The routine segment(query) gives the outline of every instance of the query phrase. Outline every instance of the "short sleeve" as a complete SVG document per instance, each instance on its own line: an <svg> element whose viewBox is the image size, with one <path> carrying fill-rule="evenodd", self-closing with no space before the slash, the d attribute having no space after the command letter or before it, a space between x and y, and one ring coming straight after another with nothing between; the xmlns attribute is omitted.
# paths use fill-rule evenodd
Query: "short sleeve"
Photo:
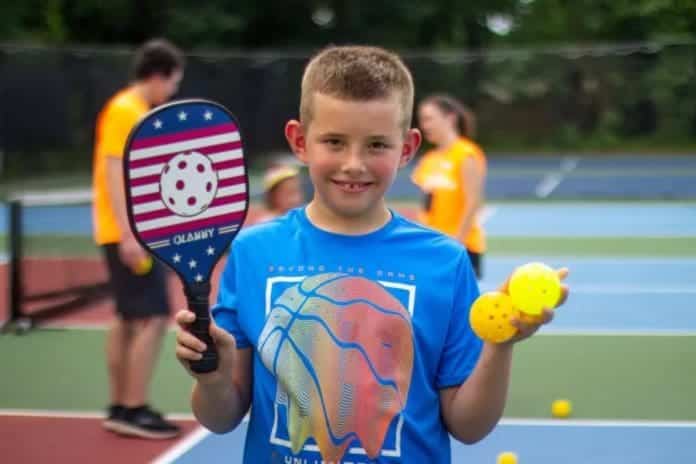
<svg viewBox="0 0 696 464"><path fill-rule="evenodd" d="M124 154L124 149L131 130L137 123L140 117L138 113L126 105L120 104L114 104L109 107L102 121L103 126L100 132L102 137L100 150L104 156L122 158Z"/></svg>
<svg viewBox="0 0 696 464"><path fill-rule="evenodd" d="M479 295L478 285L471 265L467 255L463 253L457 273L452 310L445 342L438 368L436 379L436 385L439 389L461 385L469 377L477 362L483 346L482 340L472 331L469 320L469 313L471 305Z"/></svg>
<svg viewBox="0 0 696 464"><path fill-rule="evenodd" d="M217 300L211 311L216 324L227 331L235 337L237 348L249 348L251 344L241 327L239 320L238 307L237 279L234 253L230 253L225 268L221 277Z"/></svg>

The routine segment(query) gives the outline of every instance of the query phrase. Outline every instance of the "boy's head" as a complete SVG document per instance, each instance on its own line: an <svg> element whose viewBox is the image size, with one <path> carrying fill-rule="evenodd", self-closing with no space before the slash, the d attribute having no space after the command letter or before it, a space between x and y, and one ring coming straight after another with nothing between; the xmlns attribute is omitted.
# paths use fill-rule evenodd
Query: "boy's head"
<svg viewBox="0 0 696 464"><path fill-rule="evenodd" d="M402 125L404 132L410 128L413 108L414 86L411 74L400 58L395 54L381 48L362 46L346 46L342 47L330 47L317 54L308 64L304 73L301 87L300 122L307 127L314 117L313 104L316 93L344 100L367 101L395 97L400 105Z"/></svg>
<svg viewBox="0 0 696 464"><path fill-rule="evenodd" d="M407 163L415 153L420 143L420 132L410 128L413 108L414 85L410 72L397 55L381 48L360 46L334 46L323 50L311 59L304 72L301 91L300 121L290 120L286 126L286 137L297 157L308 166L315 193L313 202L334 216L351 217L385 213L383 195L393 181L399 168Z"/></svg>
<svg viewBox="0 0 696 464"><path fill-rule="evenodd" d="M177 91L182 78L185 61L182 53L176 46L164 39L153 39L143 44L137 51L134 58L132 72L135 81L147 87L147 100L154 106L164 103L172 97Z"/></svg>

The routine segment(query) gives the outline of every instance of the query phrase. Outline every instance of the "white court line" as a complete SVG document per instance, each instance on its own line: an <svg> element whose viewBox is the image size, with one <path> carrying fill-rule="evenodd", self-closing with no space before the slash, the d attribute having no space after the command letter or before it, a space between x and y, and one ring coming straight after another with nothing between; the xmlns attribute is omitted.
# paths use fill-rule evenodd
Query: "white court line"
<svg viewBox="0 0 696 464"><path fill-rule="evenodd" d="M628 329L624 330L610 329L557 329L552 326L548 326L543 328L536 334L542 336L590 336L629 337L692 337L696 336L696 330L681 330L659 329Z"/></svg>
<svg viewBox="0 0 696 464"><path fill-rule="evenodd" d="M32 417L40 417L64 419L103 419L105 416L104 412L94 411L79 411L57 410L27 409L0 409L0 417L5 416ZM172 414L166 414L166 418L174 420L183 420L194 421L195 417L189 413L176 413Z"/></svg>
<svg viewBox="0 0 696 464"><path fill-rule="evenodd" d="M672 421L650 420L608 420L586 419L537 419L515 418L503 418L498 425L521 426L528 426L532 427L539 426L594 427L622 427L675 428L696 428L696 421Z"/></svg>
<svg viewBox="0 0 696 464"><path fill-rule="evenodd" d="M486 224L488 220L496 214L498 210L497 207L491 206L485 206L482 211L480 215L480 221L481 225L482 225Z"/></svg>
<svg viewBox="0 0 696 464"><path fill-rule="evenodd" d="M564 157L561 161L559 171L547 174L540 182L535 189L535 193L538 198L547 198L558 186L566 175L576 168L579 163L580 159L576 157Z"/></svg>
<svg viewBox="0 0 696 464"><path fill-rule="evenodd" d="M189 451L209 435L212 433L203 427L199 427L182 440L181 440L174 446L162 454L152 461L152 464L167 464L171 463Z"/></svg>
<svg viewBox="0 0 696 464"><path fill-rule="evenodd" d="M544 328L535 335L540 336L641 336L664 337L687 337L696 336L696 330L642 329L630 329L626 330L606 329L556 329L550 326ZM55 330L96 331L104 331L108 329L108 324L72 324L60 325L58 322L53 324L42 324L38 329ZM177 326L172 322L168 328L168 332L175 333Z"/></svg>
<svg viewBox="0 0 696 464"><path fill-rule="evenodd" d="M577 284L569 283L571 294L616 294L620 295L635 294L696 294L696 286L643 286L627 285ZM481 290L492 290L498 286L481 285Z"/></svg>

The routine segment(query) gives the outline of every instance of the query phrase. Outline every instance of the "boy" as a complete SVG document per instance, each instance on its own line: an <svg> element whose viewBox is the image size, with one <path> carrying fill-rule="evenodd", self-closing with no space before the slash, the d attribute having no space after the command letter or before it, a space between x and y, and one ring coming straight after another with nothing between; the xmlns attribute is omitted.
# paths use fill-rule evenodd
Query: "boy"
<svg viewBox="0 0 696 464"><path fill-rule="evenodd" d="M111 402L103 425L107 429L121 434L153 439L174 437L179 434L179 427L163 419L161 415L147 405L147 391L165 331L169 313L164 269L157 261L153 262L131 234L126 212L122 162L123 153L127 138L134 125L152 108L166 102L177 90L183 74L184 62L182 54L175 46L164 40L153 40L144 44L136 53L133 64L134 82L111 98L99 114L96 131L93 170L93 184L94 198L93 209L95 241L103 250L115 299L117 316L108 332L106 346Z"/></svg>
<svg viewBox="0 0 696 464"><path fill-rule="evenodd" d="M479 293L466 250L451 238L408 221L386 207L384 195L397 173L415 154L422 138L416 129L410 129L414 87L410 73L396 55L375 47L330 47L309 62L303 78L299 121L289 121L284 132L294 152L308 167L315 194L311 202L274 221L249 228L239 234L226 265L210 330L221 356L218 371L195 377L191 409L203 426L222 434L238 425L253 402L244 455L245 464L280 462L403 463L450 462L449 433L470 444L489 434L503 412L513 346L484 344L470 331L468 309ZM178 313L177 356L187 369L189 360L198 359L205 346L185 330L195 317L186 309ZM514 341L530 336L539 326L516 322L521 331ZM547 311L542 322L551 320Z"/></svg>

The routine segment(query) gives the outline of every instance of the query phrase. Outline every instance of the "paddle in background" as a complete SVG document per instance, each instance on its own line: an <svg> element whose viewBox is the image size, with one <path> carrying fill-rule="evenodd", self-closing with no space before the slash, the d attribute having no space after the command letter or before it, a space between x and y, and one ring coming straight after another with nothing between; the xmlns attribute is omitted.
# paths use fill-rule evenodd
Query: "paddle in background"
<svg viewBox="0 0 696 464"><path fill-rule="evenodd" d="M221 105L207 100L185 100L164 105L151 110L131 131L125 150L123 165L128 216L133 233L143 247L176 272L183 284L189 307L197 316L190 331L208 346L201 360L190 363L192 370L199 373L215 371L218 363L217 352L209 332L210 317L209 308L210 279L213 268L241 227L248 210L248 182L242 143L238 125L233 115Z"/></svg>

